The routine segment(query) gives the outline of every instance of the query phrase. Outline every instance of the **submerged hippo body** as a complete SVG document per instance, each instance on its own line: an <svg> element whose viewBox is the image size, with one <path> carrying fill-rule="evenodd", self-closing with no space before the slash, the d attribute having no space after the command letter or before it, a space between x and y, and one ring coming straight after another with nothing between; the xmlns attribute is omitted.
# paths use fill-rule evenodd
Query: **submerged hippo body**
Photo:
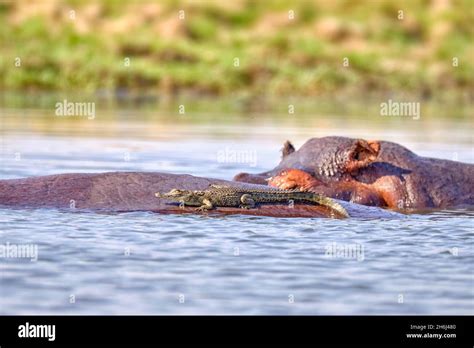
<svg viewBox="0 0 474 348"><path fill-rule="evenodd" d="M156 192L167 192L175 188L191 190L204 190L211 184L239 186L255 186L245 184L192 176L161 173L129 172L113 172L94 174L65 174L35 177L23 179L0 180L0 208L54 208L79 211L99 211L114 212L147 211L166 214L195 213L195 207L181 207L169 201L155 197ZM284 204L259 205L256 209L246 209L227 207L220 207L208 213L213 214L239 214L284 217L332 217L331 211L327 208L319 205L299 204L292 206ZM339 202L349 213L350 217L385 218L401 218L400 214L385 211L381 209L343 202Z"/></svg>
<svg viewBox="0 0 474 348"><path fill-rule="evenodd" d="M240 173L233 179L236 181L263 184L267 181L273 186L287 189L296 188L322 193L331 197L367 205L404 209L415 209L461 207L472 207L474 203L474 165L453 161L422 157L402 146L395 143L383 141L370 141L341 137L325 137L309 139L297 152L289 141L284 145L282 162L271 171L259 174Z"/></svg>

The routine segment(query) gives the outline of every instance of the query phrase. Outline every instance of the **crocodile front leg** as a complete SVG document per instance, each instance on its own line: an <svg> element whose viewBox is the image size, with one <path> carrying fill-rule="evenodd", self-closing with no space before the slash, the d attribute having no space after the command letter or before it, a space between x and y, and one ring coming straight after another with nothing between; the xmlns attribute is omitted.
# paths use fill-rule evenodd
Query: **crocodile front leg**
<svg viewBox="0 0 474 348"><path fill-rule="evenodd" d="M202 202L204 204L198 208L195 209L198 211L205 211L213 209L214 207L212 203L209 199L205 198Z"/></svg>
<svg viewBox="0 0 474 348"><path fill-rule="evenodd" d="M241 203L242 203L240 207L244 209L248 209L256 207L255 206L255 202L250 194L243 194L240 198Z"/></svg>

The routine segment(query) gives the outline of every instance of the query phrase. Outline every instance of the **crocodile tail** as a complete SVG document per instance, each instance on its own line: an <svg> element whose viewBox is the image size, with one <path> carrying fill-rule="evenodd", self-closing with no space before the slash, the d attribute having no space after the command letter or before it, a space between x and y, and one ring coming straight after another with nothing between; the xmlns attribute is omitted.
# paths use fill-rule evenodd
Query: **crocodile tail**
<svg viewBox="0 0 474 348"><path fill-rule="evenodd" d="M325 206L337 212L341 215L346 218L350 217L350 216L347 211L342 205L335 201L331 198L317 194L314 194L313 198L312 200L317 203L321 205Z"/></svg>

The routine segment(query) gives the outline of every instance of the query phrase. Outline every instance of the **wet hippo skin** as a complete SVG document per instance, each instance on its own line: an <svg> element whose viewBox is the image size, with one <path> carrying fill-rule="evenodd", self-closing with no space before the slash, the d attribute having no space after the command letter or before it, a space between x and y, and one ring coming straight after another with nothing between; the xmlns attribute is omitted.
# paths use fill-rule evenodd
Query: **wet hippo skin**
<svg viewBox="0 0 474 348"><path fill-rule="evenodd" d="M288 141L282 149L283 157L280 164L272 170L258 174L240 173L234 177L234 181L263 184L268 181L270 185L286 189L297 188L320 193L331 197L366 205L403 209L432 209L462 207L472 207L474 203L474 165L465 163L419 156L399 144L383 141L371 141L334 136L309 139L297 152Z"/></svg>
<svg viewBox="0 0 474 348"><path fill-rule="evenodd" d="M255 209L227 208L220 208L204 213L196 213L193 207L187 207L183 209L175 204L155 197L155 192L167 192L174 188L197 190L205 189L211 184L224 184L242 186L249 185L245 184L192 176L161 173L129 172L112 172L95 174L63 174L20 179L0 180L0 206L14 208L47 208L70 209L92 211L113 211L118 212L141 211L150 211L166 214L194 213L199 214L239 214L281 217L328 217L332 215L329 209L317 205L297 204L293 207L283 204L262 205ZM346 209L351 217L386 218L400 218L400 214L389 212L376 208L362 206L345 202L340 202Z"/></svg>

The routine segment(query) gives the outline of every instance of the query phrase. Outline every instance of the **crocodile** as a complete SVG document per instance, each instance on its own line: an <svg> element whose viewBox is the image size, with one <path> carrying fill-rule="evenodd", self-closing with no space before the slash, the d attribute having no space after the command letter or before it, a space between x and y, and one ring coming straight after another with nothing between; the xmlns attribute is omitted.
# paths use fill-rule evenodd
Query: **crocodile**
<svg viewBox="0 0 474 348"><path fill-rule="evenodd" d="M310 192L303 192L299 190L256 189L250 188L243 188L220 185L210 185L208 189L199 191L177 189L173 189L167 193L154 193L157 198L163 198L175 201L187 206L196 206L198 211L205 211L210 210L216 207L240 207L246 209L255 208L257 204L289 202L300 202L315 203L328 208L337 213L342 217L349 217L348 213L340 204L329 198L322 195Z"/></svg>

